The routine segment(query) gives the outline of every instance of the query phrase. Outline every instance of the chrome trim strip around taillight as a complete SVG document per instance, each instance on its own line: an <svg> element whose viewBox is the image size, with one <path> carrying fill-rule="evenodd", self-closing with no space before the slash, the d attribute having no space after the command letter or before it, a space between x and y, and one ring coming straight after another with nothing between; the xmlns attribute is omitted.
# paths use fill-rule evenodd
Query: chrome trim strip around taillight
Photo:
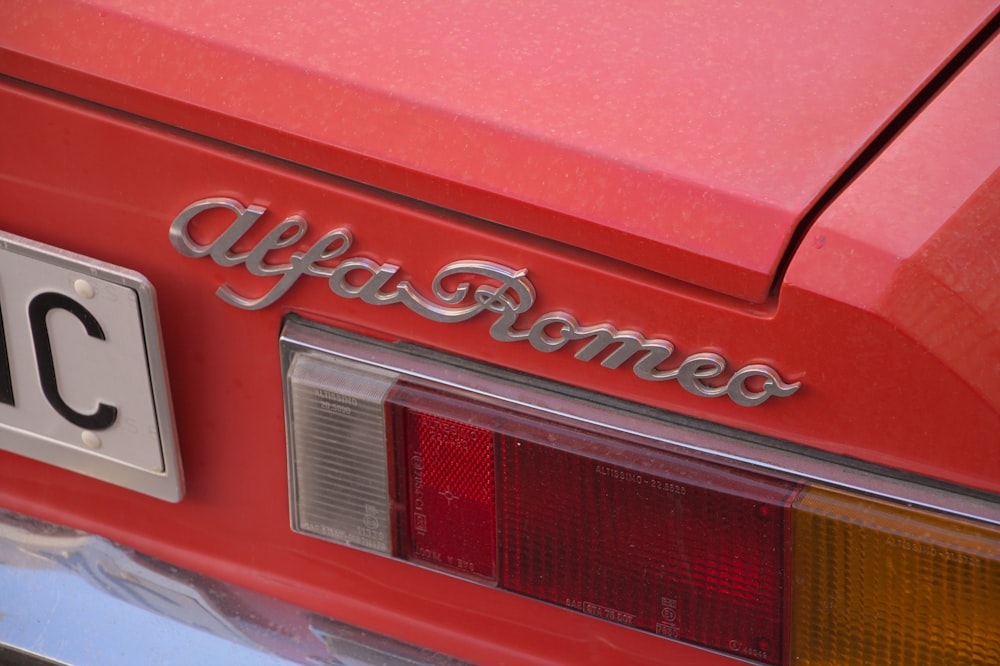
<svg viewBox="0 0 1000 666"><path fill-rule="evenodd" d="M385 370L507 406L513 410L632 439L642 445L716 461L746 465L804 481L810 481L993 524L1000 525L1000 499L986 493L947 484L937 480L834 455L811 448L727 428L604 395L456 357L406 343L386 343L324 326L291 314L284 325L280 341L285 368L296 351L310 350L381 367Z"/></svg>

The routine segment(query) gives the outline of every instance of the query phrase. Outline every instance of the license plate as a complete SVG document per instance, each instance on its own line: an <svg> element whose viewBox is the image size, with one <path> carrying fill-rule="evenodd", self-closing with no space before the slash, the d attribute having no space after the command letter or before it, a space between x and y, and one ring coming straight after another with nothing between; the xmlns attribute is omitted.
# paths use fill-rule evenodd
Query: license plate
<svg viewBox="0 0 1000 666"><path fill-rule="evenodd" d="M154 289L149 281L139 273L12 235L0 232L0 448L170 501L179 501L183 493L183 481L174 432L161 345Z"/></svg>

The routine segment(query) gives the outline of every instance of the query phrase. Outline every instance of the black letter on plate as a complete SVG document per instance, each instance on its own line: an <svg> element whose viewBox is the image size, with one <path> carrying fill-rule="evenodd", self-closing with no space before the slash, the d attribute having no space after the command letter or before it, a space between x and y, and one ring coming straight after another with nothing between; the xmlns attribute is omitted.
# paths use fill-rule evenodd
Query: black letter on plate
<svg viewBox="0 0 1000 666"><path fill-rule="evenodd" d="M0 401L11 406L15 405L14 395L11 372L2 313L0 309Z"/></svg>
<svg viewBox="0 0 1000 666"><path fill-rule="evenodd" d="M59 293L47 292L34 297L30 302L28 310L39 376L44 395L55 410L68 421L82 428L93 430L104 430L113 425L117 417L117 408L100 402L97 410L91 414L83 414L75 411L62 399L58 389L51 344L46 318L51 310L62 309L71 313L83 324L88 336L105 341L104 331L92 313L73 299Z"/></svg>

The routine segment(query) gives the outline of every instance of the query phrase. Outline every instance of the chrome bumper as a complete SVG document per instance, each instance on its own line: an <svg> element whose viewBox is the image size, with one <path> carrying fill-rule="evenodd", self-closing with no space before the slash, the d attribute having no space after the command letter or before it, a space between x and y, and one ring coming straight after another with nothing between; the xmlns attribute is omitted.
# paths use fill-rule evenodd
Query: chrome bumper
<svg viewBox="0 0 1000 666"><path fill-rule="evenodd" d="M297 664L346 666L431 664L452 666L460 662L319 616L304 609L158 561L97 536L0 510L0 657L16 658L18 664L126 665L143 664L229 664L260 665Z"/></svg>

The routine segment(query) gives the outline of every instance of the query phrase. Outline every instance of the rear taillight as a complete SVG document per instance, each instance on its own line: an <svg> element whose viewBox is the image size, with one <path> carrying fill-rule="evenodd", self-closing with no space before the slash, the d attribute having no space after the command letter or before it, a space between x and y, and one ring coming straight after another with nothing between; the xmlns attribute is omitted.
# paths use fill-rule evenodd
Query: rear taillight
<svg viewBox="0 0 1000 666"><path fill-rule="evenodd" d="M496 581L497 563L497 529L494 431L477 425L490 418L484 410L453 413L440 396L401 389L392 396L389 407L394 417L392 442L399 476L396 498L400 507L397 517L399 540L397 555L451 572L490 581Z"/></svg>
<svg viewBox="0 0 1000 666"><path fill-rule="evenodd" d="M810 487L797 498L793 512L792 613L792 653L801 664L1000 664L1000 533L995 527L830 488Z"/></svg>
<svg viewBox="0 0 1000 666"><path fill-rule="evenodd" d="M462 369L412 350L408 353L292 321L283 336L293 528L307 534L392 556L624 625L767 664L992 663L1000 651L1000 535L995 504L934 491L930 504L959 506L983 521L875 497L881 484L927 496L928 489L858 473L733 438L689 429L559 393L557 389L502 379L485 370ZM868 481L870 494L851 489L859 478Z"/></svg>
<svg viewBox="0 0 1000 666"><path fill-rule="evenodd" d="M531 437L507 436L501 442L500 530L502 546L501 587L659 634L722 650L735 644L753 646L771 663L775 663L781 641L784 555L783 536L791 484L674 455L618 450L590 434L558 432Z"/></svg>

